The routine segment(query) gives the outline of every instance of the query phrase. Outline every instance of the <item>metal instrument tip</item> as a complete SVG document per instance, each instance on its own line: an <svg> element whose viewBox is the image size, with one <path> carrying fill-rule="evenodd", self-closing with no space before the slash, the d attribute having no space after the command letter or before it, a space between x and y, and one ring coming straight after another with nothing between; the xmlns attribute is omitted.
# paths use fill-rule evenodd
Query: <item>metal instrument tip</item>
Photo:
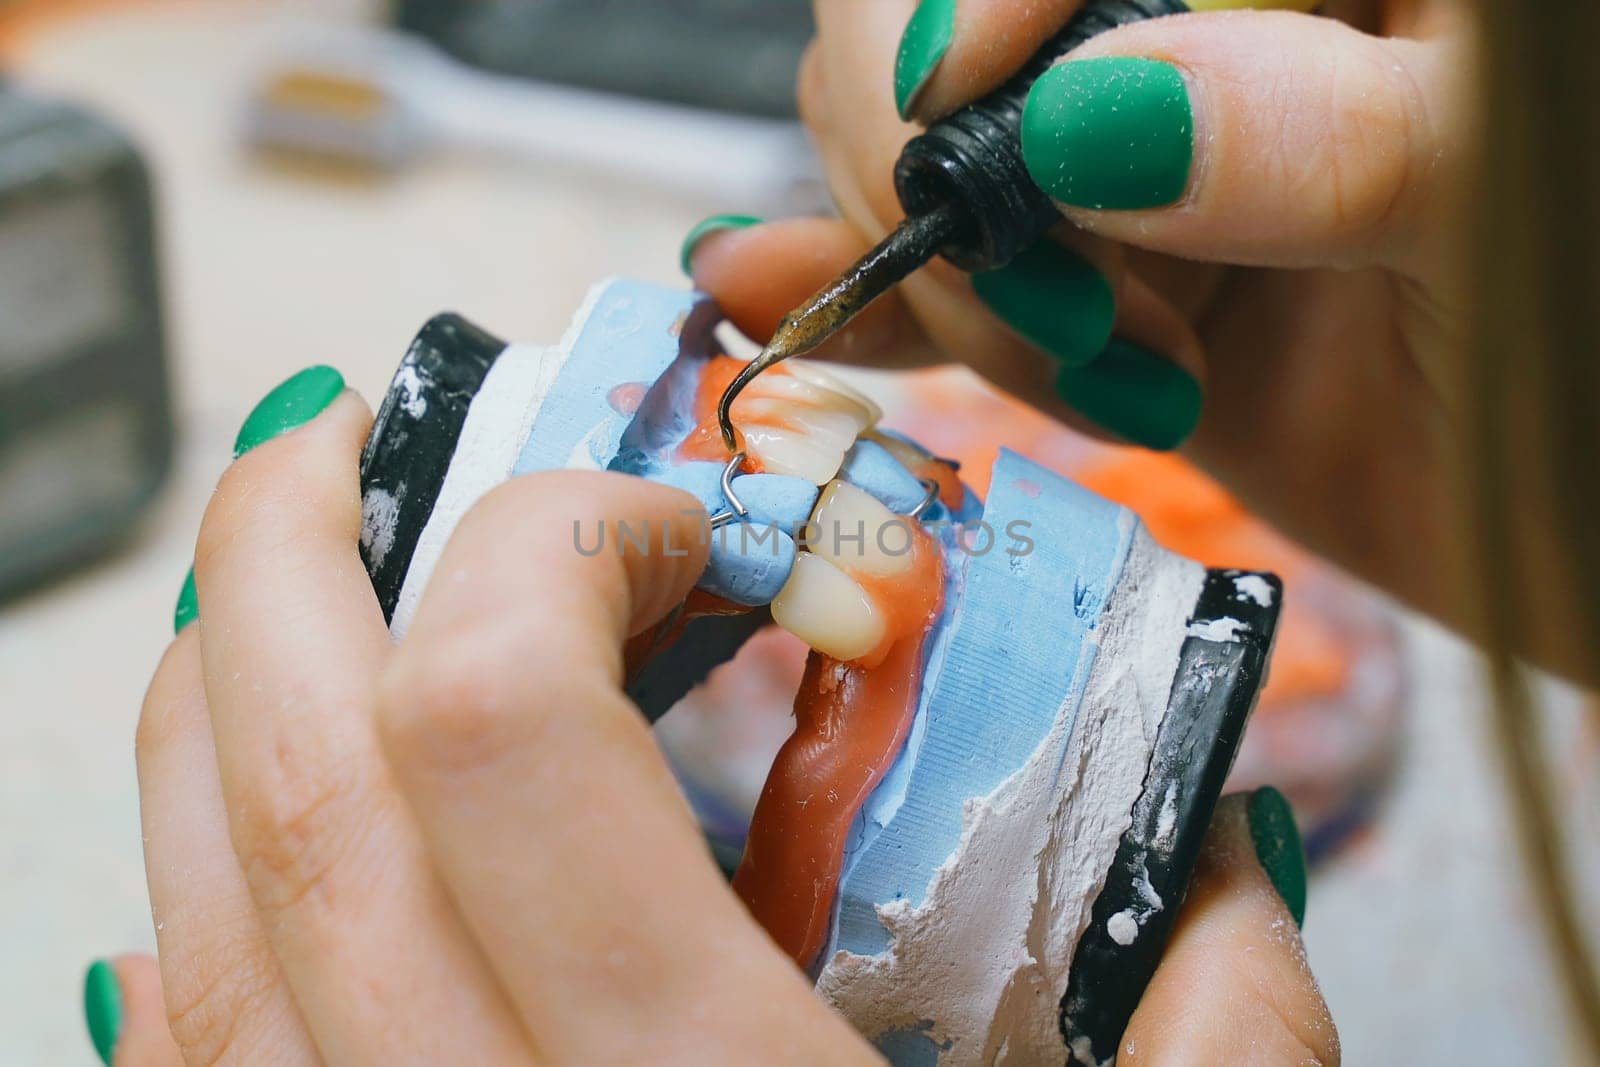
<svg viewBox="0 0 1600 1067"><path fill-rule="evenodd" d="M960 207L949 203L928 213L909 217L840 277L814 294L803 305L785 317L762 352L741 370L724 392L718 403L717 416L721 436L730 454L741 450L731 416L732 404L753 379L781 361L815 350L885 291L917 269L954 240L967 220Z"/></svg>

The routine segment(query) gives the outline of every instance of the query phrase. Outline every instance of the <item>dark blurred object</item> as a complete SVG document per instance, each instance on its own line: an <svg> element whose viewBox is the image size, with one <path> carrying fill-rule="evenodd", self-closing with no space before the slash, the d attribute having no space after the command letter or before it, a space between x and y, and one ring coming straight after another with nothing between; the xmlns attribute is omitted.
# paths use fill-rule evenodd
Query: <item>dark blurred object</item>
<svg viewBox="0 0 1600 1067"><path fill-rule="evenodd" d="M794 87L800 56L813 33L809 0L394 0L395 21L401 28L428 36L462 61L493 71L711 109L772 117L795 116Z"/></svg>
<svg viewBox="0 0 1600 1067"><path fill-rule="evenodd" d="M164 479L171 460L172 430L148 174L133 144L105 121L71 107L0 88L0 597L8 596L75 562L108 548L122 535Z"/></svg>

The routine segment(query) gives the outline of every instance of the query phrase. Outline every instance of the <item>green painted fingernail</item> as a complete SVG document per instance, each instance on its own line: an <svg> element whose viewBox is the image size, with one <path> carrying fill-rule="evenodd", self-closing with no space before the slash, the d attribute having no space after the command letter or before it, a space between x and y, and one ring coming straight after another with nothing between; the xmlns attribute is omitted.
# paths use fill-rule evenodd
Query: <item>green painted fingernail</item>
<svg viewBox="0 0 1600 1067"><path fill-rule="evenodd" d="M1015 331L1069 366L1084 365L1097 357L1109 340L1115 315L1115 299L1109 283L1086 259L1061 246L1045 240L1022 252L1003 268L973 275L973 287L982 301Z"/></svg>
<svg viewBox="0 0 1600 1067"><path fill-rule="evenodd" d="M721 214L708 217L693 227L683 241L680 251L680 265L685 275L692 274L691 256L696 246L708 235L725 230L745 228L760 224L765 220L754 216L734 214Z"/></svg>
<svg viewBox="0 0 1600 1067"><path fill-rule="evenodd" d="M1259 862L1298 925L1303 925L1307 894L1307 865L1301 838L1290 805L1282 793L1271 787L1265 787L1252 794L1246 807L1250 834Z"/></svg>
<svg viewBox="0 0 1600 1067"><path fill-rule="evenodd" d="M1109 57L1067 62L1051 68L1032 85L1023 114L1022 143L1024 159L1032 178L1055 199L1074 206L1095 209L1141 209L1169 205L1181 199L1187 187L1194 153L1194 120L1184 75L1172 64L1143 58Z"/></svg>
<svg viewBox="0 0 1600 1067"><path fill-rule="evenodd" d="M921 0L902 36L896 59L894 88L897 108L902 118L909 117L910 108L919 92L931 78L952 41L956 0Z"/></svg>
<svg viewBox="0 0 1600 1067"><path fill-rule="evenodd" d="M309 422L329 406L345 388L344 380L338 370L325 366L313 366L299 372L270 391L255 407L242 425L234 446L234 458L239 457L266 442Z"/></svg>
<svg viewBox="0 0 1600 1067"><path fill-rule="evenodd" d="M1179 366L1128 341L1114 338L1095 361L1083 367L1068 367L1057 376L1058 393L1073 408L1098 425L1130 441L1150 449L1171 450L1184 443L1198 422L1204 398L1198 382Z"/></svg>
<svg viewBox="0 0 1600 1067"><path fill-rule="evenodd" d="M197 619L198 612L194 570L192 566L185 579L175 606L174 615L174 633L181 633L184 628Z"/></svg>
<svg viewBox="0 0 1600 1067"><path fill-rule="evenodd" d="M88 1031L98 1055L108 1067L112 1062L113 1051L121 1031L123 1015L121 990L113 968L106 960L97 960L87 970L84 987L84 1009Z"/></svg>

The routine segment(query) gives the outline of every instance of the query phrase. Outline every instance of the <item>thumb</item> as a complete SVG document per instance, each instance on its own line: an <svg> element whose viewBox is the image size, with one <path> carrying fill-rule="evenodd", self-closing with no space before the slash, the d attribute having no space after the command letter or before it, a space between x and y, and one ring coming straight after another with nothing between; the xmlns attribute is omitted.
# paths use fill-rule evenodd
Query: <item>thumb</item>
<svg viewBox="0 0 1600 1067"><path fill-rule="evenodd" d="M1030 93L1023 116L1022 149L1031 175L1077 224L1115 240L1185 258L1245 265L1282 267L1383 265L1411 273L1425 268L1420 245L1463 170L1459 107L1449 91L1463 58L1455 41L1422 42L1369 36L1331 19L1285 12L1232 11L1171 17L1126 26L1096 38L1038 79Z"/></svg>
<svg viewBox="0 0 1600 1067"><path fill-rule="evenodd" d="M1116 1062L1126 1065L1181 1063L1339 1063L1339 1038L1305 957L1298 924L1304 905L1304 859L1292 815L1282 795L1271 788L1225 798L1218 806L1181 911L1162 960L1124 1034Z"/></svg>

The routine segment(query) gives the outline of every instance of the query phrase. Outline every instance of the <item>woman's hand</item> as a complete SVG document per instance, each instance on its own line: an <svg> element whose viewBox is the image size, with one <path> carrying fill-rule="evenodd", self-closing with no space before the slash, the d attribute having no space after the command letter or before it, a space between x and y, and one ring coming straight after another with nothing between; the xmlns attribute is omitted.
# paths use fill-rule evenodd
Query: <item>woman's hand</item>
<svg viewBox="0 0 1600 1067"><path fill-rule="evenodd" d="M359 555L358 456L370 417L358 398L345 392L307 423L276 393L266 435L226 472L205 515L196 555L197 620L184 628L158 668L142 710L137 749L148 877L161 963L127 956L91 970L87 1002L95 1043L116 1067L168 1067L173 1064L866 1063L877 1059L750 919L717 870L647 725L621 691L623 641L663 616L687 592L705 564L694 500L673 490L615 474L551 473L518 478L488 495L455 531L404 643L392 645ZM1264 794L1223 804L1167 957L1128 1034L1129 1061L1261 1056L1336 1058L1338 1044L1301 952L1295 914L1298 842ZM675 550L584 556L574 549L572 522L644 521Z"/></svg>
<svg viewBox="0 0 1600 1067"><path fill-rule="evenodd" d="M953 357L971 364L1000 386L1080 427L1156 448L1181 443L1255 510L1318 551L1434 613L1452 616L1454 550L1449 489L1459 411L1461 280L1455 276L1464 160L1466 46L1450 5L1429 0L1328 0L1323 9L1357 24L1289 12L1235 11L1177 16L1125 27L1094 39L1039 80L1024 117L1024 152L1032 173L1073 223L1005 269L971 278L940 262L916 274L832 344L832 358L899 366ZM895 114L897 94L916 123L927 123L996 87L1079 7L1083 0L816 0L819 33L801 73L801 110L821 150L843 220L799 220L702 234L689 253L695 279L756 337L883 235L902 214L890 180L899 147L918 131Z"/></svg>

